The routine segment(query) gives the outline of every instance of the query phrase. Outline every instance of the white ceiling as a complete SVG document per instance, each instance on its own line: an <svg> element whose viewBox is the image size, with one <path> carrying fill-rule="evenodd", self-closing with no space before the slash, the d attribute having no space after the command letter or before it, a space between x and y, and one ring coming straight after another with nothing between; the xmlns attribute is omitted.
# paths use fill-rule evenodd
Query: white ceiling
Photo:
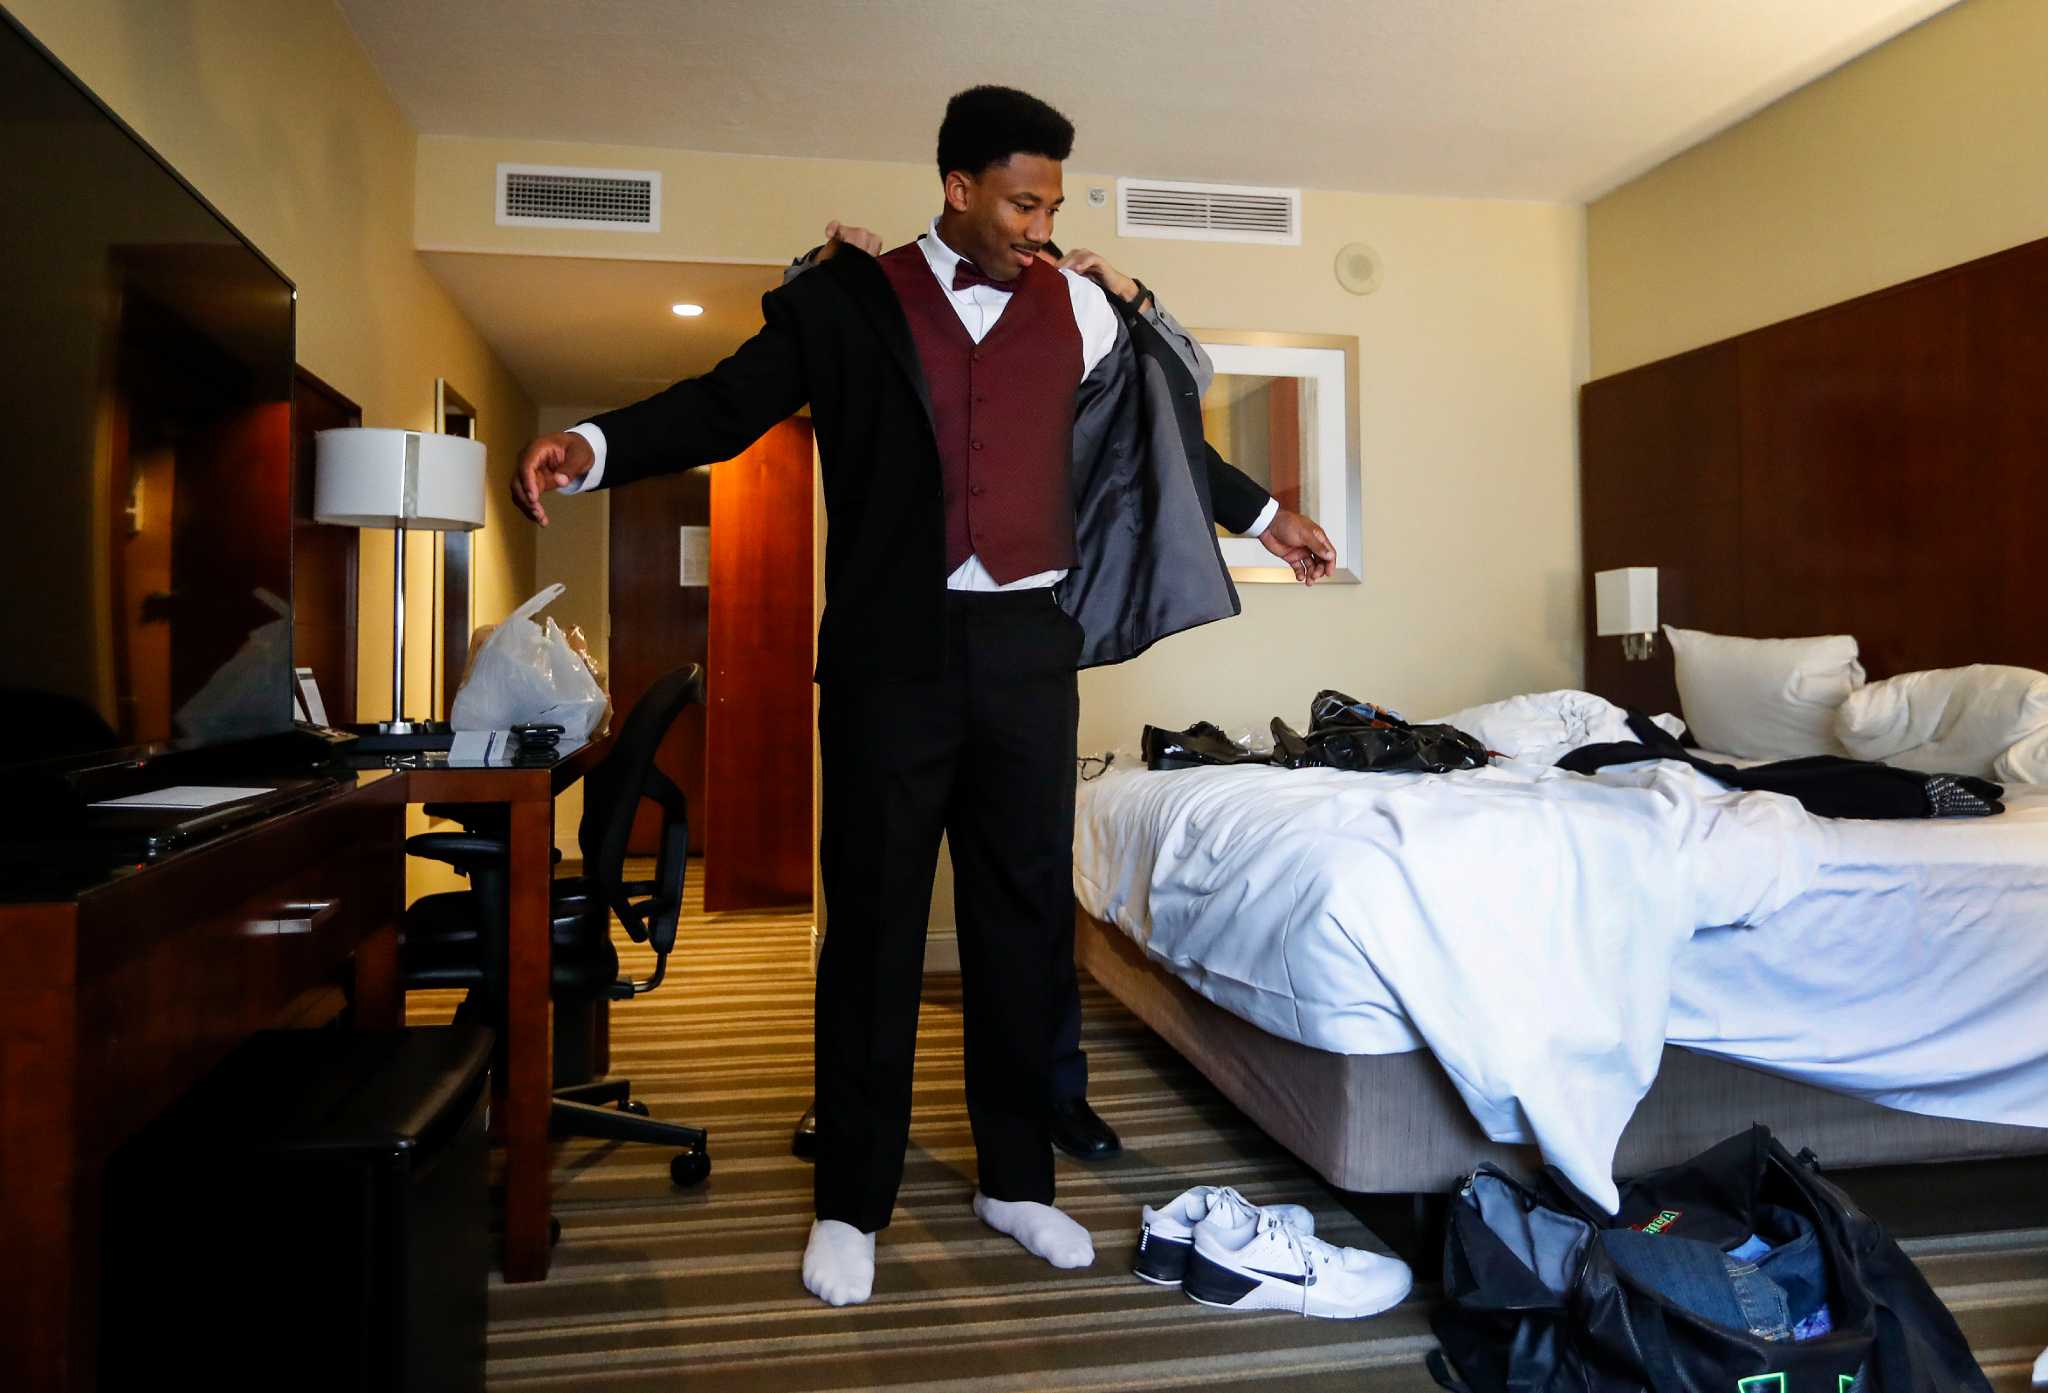
<svg viewBox="0 0 2048 1393"><path fill-rule="evenodd" d="M1045 0L1021 5L974 0L337 0L407 116L420 132L656 146L736 153L928 162L946 97L976 82L1001 82L1029 89L1064 110L1079 128L1072 166L1093 173L1367 191L1584 201L1608 190L1955 2L1946 0Z"/></svg>
<svg viewBox="0 0 2048 1393"><path fill-rule="evenodd" d="M760 297L782 280L779 268L423 251L421 259L538 405L610 408L646 396L679 379L704 373L761 326ZM706 313L690 320L675 316L669 306L678 302L700 303Z"/></svg>

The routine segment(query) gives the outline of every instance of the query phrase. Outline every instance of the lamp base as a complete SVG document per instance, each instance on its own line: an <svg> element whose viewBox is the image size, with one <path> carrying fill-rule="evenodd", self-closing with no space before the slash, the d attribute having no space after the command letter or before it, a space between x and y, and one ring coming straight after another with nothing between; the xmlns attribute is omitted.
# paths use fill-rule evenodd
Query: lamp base
<svg viewBox="0 0 2048 1393"><path fill-rule="evenodd" d="M348 724L340 728L358 737L350 749L355 753L370 754L413 751L446 750L452 745L454 731L446 721L414 720Z"/></svg>

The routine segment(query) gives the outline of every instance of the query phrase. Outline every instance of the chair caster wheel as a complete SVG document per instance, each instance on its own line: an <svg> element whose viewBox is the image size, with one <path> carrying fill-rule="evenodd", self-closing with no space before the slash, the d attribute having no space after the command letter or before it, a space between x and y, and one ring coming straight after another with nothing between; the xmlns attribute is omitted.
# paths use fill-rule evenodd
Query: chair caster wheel
<svg viewBox="0 0 2048 1393"><path fill-rule="evenodd" d="M650 1117L650 1110L647 1104L636 1100L626 1100L619 1103L619 1110L640 1117Z"/></svg>
<svg viewBox="0 0 2048 1393"><path fill-rule="evenodd" d="M682 1188L692 1187L704 1181L711 1171L711 1161L707 1151L699 1149L679 1153L673 1158L671 1164L671 1176L673 1184Z"/></svg>

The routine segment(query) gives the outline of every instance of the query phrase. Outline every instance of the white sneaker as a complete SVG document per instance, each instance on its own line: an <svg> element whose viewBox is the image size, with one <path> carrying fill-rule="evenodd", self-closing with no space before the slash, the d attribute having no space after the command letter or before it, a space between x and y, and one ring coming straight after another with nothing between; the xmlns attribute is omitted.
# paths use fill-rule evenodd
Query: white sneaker
<svg viewBox="0 0 2048 1393"><path fill-rule="evenodd" d="M1141 1235L1133 1272L1143 1280L1165 1286L1180 1286L1187 1267L1195 1229L1214 1215L1234 1230L1264 1213L1306 1235L1314 1233L1315 1219L1305 1207L1289 1204L1261 1207L1251 1203L1232 1187L1199 1186L1186 1191L1157 1210L1149 1206L1141 1207Z"/></svg>
<svg viewBox="0 0 2048 1393"><path fill-rule="evenodd" d="M1336 1247L1263 1216L1234 1228L1213 1221L1196 1227L1183 1285L1185 1293L1200 1304L1242 1310L1293 1310L1305 1316L1348 1319L1373 1315L1397 1305L1410 1291L1413 1277L1405 1262L1362 1250Z"/></svg>

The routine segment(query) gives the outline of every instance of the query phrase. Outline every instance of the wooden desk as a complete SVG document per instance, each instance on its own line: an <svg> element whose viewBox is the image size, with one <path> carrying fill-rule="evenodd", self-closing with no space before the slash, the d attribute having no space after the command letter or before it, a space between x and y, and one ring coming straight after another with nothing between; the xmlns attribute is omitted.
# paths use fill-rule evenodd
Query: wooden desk
<svg viewBox="0 0 2048 1393"><path fill-rule="evenodd" d="M398 1025L397 930L404 903L404 782L386 778L344 788L156 864L98 876L65 899L0 905L0 1246L7 1276L0 1306L0 1383L10 1389L91 1393L96 1388L103 1178L111 1155L252 1034L293 1017L308 995L353 975L358 1024L375 1029Z"/></svg>
<svg viewBox="0 0 2048 1393"><path fill-rule="evenodd" d="M584 746L549 768L364 771L356 783L149 866L109 872L72 893L35 903L0 903L0 1259L8 1276L0 1293L0 1384L13 1393L95 1393L99 1334L101 1225L105 1171L112 1155L253 1033L301 1017L312 994L352 979L357 1025L392 1029L402 1022L397 935L405 904L405 804L430 801L506 804L511 824L509 1015L492 1108L507 1151L504 1268L508 1281L542 1280L549 1262L549 909L554 795L593 767L608 746Z"/></svg>
<svg viewBox="0 0 2048 1393"><path fill-rule="evenodd" d="M610 741L590 742L549 768L424 768L405 771L406 802L504 803L510 814L509 941L507 959L507 1023L492 1076L494 1129L506 1150L502 1271L508 1283L544 1280L550 1263L550 1109L552 1049L549 1022L551 992L550 931L554 797L593 767L610 748Z"/></svg>

